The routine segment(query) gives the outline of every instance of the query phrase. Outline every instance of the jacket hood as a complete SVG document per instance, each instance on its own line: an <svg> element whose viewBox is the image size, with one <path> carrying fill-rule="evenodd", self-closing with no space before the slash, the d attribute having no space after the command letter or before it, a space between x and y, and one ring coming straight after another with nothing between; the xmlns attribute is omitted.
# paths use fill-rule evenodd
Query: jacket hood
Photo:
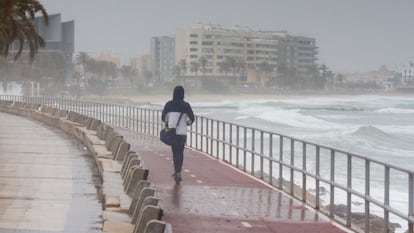
<svg viewBox="0 0 414 233"><path fill-rule="evenodd" d="M174 89L173 96L173 100L182 100L180 101L184 100L184 90L183 86L176 86Z"/></svg>

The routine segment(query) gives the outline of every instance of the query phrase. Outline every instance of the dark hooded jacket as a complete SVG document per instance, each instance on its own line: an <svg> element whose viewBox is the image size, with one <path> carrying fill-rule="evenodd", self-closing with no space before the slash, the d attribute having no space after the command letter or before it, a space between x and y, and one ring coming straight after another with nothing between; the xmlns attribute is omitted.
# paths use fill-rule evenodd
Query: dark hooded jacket
<svg viewBox="0 0 414 233"><path fill-rule="evenodd" d="M187 135L186 125L191 125L194 121L194 115L190 104L184 101L184 88L181 86L175 86L173 93L173 99L166 103L162 112L162 118L163 122L167 123L169 128L176 128L176 132L179 135ZM183 114L177 127L177 122L181 113Z"/></svg>

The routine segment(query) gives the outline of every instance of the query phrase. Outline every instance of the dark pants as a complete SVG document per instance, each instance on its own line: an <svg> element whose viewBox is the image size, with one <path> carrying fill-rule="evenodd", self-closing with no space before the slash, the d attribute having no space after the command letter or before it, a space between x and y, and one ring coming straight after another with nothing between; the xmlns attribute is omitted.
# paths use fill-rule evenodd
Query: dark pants
<svg viewBox="0 0 414 233"><path fill-rule="evenodd" d="M175 144L171 145L171 147L173 155L174 167L175 173L180 172L181 172L183 161L184 158L183 157L184 147L186 143L186 140L187 136L183 135L177 135L177 141Z"/></svg>

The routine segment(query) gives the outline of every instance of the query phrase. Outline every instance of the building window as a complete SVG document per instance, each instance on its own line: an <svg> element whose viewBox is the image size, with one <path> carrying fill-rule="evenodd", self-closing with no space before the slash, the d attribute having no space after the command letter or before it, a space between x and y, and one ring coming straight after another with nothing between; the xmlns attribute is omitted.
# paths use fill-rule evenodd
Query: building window
<svg viewBox="0 0 414 233"><path fill-rule="evenodd" d="M195 52L199 50L196 48L190 48L190 49L191 52Z"/></svg>
<svg viewBox="0 0 414 233"><path fill-rule="evenodd" d="M212 41L204 41L203 40L202 45L206 46L210 46L214 44L213 43Z"/></svg>
<svg viewBox="0 0 414 233"><path fill-rule="evenodd" d="M197 58L199 56L195 55L190 55L190 58Z"/></svg>
<svg viewBox="0 0 414 233"><path fill-rule="evenodd" d="M190 34L190 37L193 38L198 38L198 34Z"/></svg>
<svg viewBox="0 0 414 233"><path fill-rule="evenodd" d="M197 45L198 43L198 41L190 41L190 44L193 45Z"/></svg>

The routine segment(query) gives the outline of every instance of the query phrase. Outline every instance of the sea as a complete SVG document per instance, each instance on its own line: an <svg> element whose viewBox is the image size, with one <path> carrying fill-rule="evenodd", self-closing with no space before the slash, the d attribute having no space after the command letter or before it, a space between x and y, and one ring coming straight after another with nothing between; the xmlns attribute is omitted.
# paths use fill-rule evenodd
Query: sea
<svg viewBox="0 0 414 233"><path fill-rule="evenodd" d="M192 102L191 104L196 115L204 116L215 119L286 135L311 142L343 150L409 170L414 172L414 96L396 96L363 95L359 96L342 97L288 97L269 99L244 99L209 102ZM390 203L392 207L400 210L404 213L408 213L408 177L403 173L391 172L390 197ZM384 200L383 181L384 168L373 166L371 172L371 194L380 200ZM406 221L390 214L391 222L399 223L402 227L395 232L404 232L407 227ZM353 201L352 211L364 211L363 200ZM346 203L346 193L342 192L335 197L339 202ZM378 215L383 217L383 211L372 204L371 211ZM364 190L364 182L356 182L353 187L360 185L359 190ZM353 176L364 177L365 173L358 174L358 169L354 169ZM329 203L329 195L326 195L327 202ZM346 163L342 164L346 169Z"/></svg>

